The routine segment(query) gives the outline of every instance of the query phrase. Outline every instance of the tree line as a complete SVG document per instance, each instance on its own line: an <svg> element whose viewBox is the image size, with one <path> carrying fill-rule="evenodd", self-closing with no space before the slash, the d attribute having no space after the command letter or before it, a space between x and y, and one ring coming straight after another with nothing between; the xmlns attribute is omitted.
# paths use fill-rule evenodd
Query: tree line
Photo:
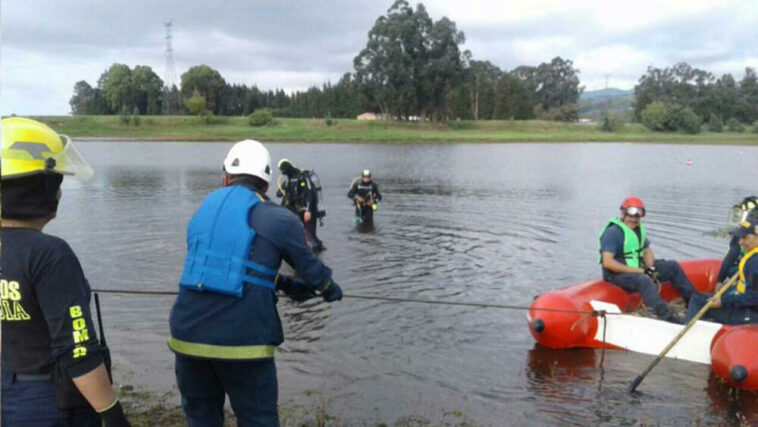
<svg viewBox="0 0 758 427"><path fill-rule="evenodd" d="M635 118L652 130L680 130L696 134L703 123L707 123L710 130L720 132L724 123L728 124L729 129L738 131L748 124L758 122L758 80L755 69L747 67L743 77L738 83L730 73L717 78L710 72L695 68L686 63L681 63L662 69L650 67L635 87Z"/></svg>
<svg viewBox="0 0 758 427"><path fill-rule="evenodd" d="M354 58L354 72L344 74L336 84L328 83L288 94L282 89L264 91L255 86L228 83L218 71L206 65L193 66L181 75L180 87L167 88L151 67L114 64L102 73L94 87L84 80L76 82L70 104L73 114L184 114L247 115L260 108L269 108L275 116L352 118L367 111L398 119L427 119L441 121L452 119L518 119L545 118L572 120L577 118L576 107L582 88L572 61L558 57L537 66L522 66L507 72L488 61L474 60L470 52L459 49L466 39L463 32L458 31L454 22L444 17L434 22L421 2L413 9L406 0L396 0L385 15L379 17L368 34L367 46Z"/></svg>
<svg viewBox="0 0 758 427"><path fill-rule="evenodd" d="M405 0L396 0L383 16L378 17L368 34L366 46L354 58L354 70L345 74L334 84L330 82L301 91L287 93L282 89L262 90L254 86L227 82L218 71L206 65L193 66L181 75L180 87L169 87L147 66L130 67L123 64L114 64L102 73L94 87L85 81L76 82L70 103L73 114L205 114L246 116L261 108L269 109L273 116L317 118L353 118L364 112L374 112L389 118L405 120L436 120L540 119L573 121L578 119L578 101L583 90L578 71L571 60L558 57L535 66L521 66L505 71L489 61L474 59L470 51L460 49L466 37L449 18L432 20L422 2L413 7ZM681 63L665 69L650 67L635 86L634 119L655 130L698 130L703 122L715 129L719 123L752 123L758 120L758 84L755 70L749 67L739 83L730 73L717 78L711 73Z"/></svg>

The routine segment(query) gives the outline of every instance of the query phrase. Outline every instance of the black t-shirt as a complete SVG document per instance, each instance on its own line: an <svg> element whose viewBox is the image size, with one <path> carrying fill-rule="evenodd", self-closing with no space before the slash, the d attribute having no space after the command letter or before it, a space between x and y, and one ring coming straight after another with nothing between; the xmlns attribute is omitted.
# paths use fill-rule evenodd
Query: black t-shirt
<svg viewBox="0 0 758 427"><path fill-rule="evenodd" d="M90 288L75 254L64 240L32 229L20 228L2 228L2 276L0 280L2 295L2 371L25 374L49 374L55 362L61 363L73 378L88 373L103 361L98 349L98 341L90 310Z"/></svg>

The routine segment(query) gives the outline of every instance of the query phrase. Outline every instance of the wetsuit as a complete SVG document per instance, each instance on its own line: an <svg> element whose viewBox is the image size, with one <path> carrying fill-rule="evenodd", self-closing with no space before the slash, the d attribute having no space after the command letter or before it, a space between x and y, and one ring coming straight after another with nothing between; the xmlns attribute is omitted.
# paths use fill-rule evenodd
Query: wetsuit
<svg viewBox="0 0 758 427"><path fill-rule="evenodd" d="M323 242L317 237L317 220L322 216L319 211L317 190L311 178L312 171L307 170L305 171L298 171L292 176L287 176L284 192L277 190L277 196L282 198L282 206L284 206L299 216L312 241L312 246L313 250L318 251L323 249ZM307 223L304 219L305 212L311 212L311 219Z"/></svg>
<svg viewBox="0 0 758 427"><path fill-rule="evenodd" d="M347 197L355 201L359 196L365 201L372 201L375 203L381 201L382 197L377 184L372 181L365 183L361 179L357 179L352 185L347 194ZM362 204L356 202L356 216L361 217L362 215Z"/></svg>

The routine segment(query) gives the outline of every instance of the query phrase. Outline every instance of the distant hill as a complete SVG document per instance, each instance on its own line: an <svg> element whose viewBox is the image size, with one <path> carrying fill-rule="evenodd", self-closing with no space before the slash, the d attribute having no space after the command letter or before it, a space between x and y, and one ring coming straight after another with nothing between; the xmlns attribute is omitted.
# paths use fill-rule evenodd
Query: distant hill
<svg viewBox="0 0 758 427"><path fill-rule="evenodd" d="M634 93L634 89L625 90L614 88L608 88L599 90L583 92L580 97L579 104L579 116L597 119L600 114L606 110L615 114L622 114L626 116L630 116L633 109Z"/></svg>
<svg viewBox="0 0 758 427"><path fill-rule="evenodd" d="M580 102L585 101L592 101L600 99L614 98L621 97L629 96L633 96L634 90L632 89L625 90L614 88L606 88L608 89L603 89L591 91L586 91L581 94L580 98Z"/></svg>

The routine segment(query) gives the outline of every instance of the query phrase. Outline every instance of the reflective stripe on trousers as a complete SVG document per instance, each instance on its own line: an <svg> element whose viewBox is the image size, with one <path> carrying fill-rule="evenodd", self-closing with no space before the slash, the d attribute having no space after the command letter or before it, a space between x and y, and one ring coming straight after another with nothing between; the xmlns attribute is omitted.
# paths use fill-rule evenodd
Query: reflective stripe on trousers
<svg viewBox="0 0 758 427"><path fill-rule="evenodd" d="M169 348L178 353L190 356L215 359L234 360L248 360L273 358L275 346L269 345L229 346L214 345L188 342L169 336L168 343Z"/></svg>

